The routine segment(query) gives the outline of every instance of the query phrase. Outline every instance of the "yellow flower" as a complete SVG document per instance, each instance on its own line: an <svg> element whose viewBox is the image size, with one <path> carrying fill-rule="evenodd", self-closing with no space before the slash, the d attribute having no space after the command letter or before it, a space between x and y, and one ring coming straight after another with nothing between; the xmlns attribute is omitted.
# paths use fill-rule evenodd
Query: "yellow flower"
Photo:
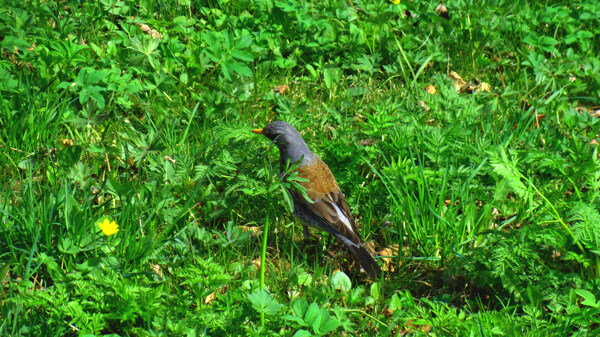
<svg viewBox="0 0 600 337"><path fill-rule="evenodd" d="M108 218L105 218L103 222L98 222L98 225L106 236L109 236L114 234L119 231L119 227L116 223L115 221L109 222Z"/></svg>
<svg viewBox="0 0 600 337"><path fill-rule="evenodd" d="M391 0L389 1L396 5L398 5L400 2L400 0Z"/></svg>

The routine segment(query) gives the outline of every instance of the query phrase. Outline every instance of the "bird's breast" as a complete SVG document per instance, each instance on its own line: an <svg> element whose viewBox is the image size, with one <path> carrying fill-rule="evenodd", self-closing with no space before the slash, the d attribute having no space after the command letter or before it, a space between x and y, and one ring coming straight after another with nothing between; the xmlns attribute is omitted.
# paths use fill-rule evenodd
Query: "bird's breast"
<svg viewBox="0 0 600 337"><path fill-rule="evenodd" d="M314 201L320 199L325 195L332 193L339 192L340 190L334 177L327 165L317 157L315 159L309 161L305 160L295 171L298 172L298 176L309 181L303 182L299 182L302 186L306 188L308 196Z"/></svg>

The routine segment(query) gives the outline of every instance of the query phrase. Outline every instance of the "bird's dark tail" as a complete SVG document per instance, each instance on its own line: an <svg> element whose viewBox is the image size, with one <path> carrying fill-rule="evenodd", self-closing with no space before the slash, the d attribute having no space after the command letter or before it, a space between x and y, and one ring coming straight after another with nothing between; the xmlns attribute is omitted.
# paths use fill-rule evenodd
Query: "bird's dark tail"
<svg viewBox="0 0 600 337"><path fill-rule="evenodd" d="M355 259L364 270L368 274L370 278L377 278L381 276L381 270L379 266L375 260L367 250L362 244L348 243L344 240L342 240L345 244L349 251L351 252Z"/></svg>

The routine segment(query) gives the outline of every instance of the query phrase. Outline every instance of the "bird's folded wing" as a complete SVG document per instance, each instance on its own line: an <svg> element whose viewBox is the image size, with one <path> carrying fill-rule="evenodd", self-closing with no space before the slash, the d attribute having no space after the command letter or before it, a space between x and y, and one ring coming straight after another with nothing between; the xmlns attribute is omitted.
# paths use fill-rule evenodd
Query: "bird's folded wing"
<svg viewBox="0 0 600 337"><path fill-rule="evenodd" d="M306 189L307 196L313 201L312 203L307 200L298 192L292 191L292 196L294 200L312 218L320 221L322 226L327 226L345 237L349 240L357 244L361 242L352 217L350 210L340 189L332 173L325 163L317 157L313 160L305 161L296 170L299 176L307 180L299 183Z"/></svg>
<svg viewBox="0 0 600 337"><path fill-rule="evenodd" d="M323 194L319 196L308 194L313 203L308 202L299 192L291 191L294 201L300 204L299 206L307 212L310 212L310 218L319 219L322 226L327 226L345 237L356 244L360 244L360 239L357 233L355 225L348 206L342 193L340 192L334 192L327 194Z"/></svg>

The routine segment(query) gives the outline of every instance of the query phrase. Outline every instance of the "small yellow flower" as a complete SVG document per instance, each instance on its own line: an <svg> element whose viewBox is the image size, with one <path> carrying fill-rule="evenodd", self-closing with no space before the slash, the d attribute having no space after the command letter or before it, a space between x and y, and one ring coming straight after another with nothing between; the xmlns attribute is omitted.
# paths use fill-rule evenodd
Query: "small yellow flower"
<svg viewBox="0 0 600 337"><path fill-rule="evenodd" d="M400 2L400 0L391 0L389 1L396 5L398 5Z"/></svg>
<svg viewBox="0 0 600 337"><path fill-rule="evenodd" d="M98 225L106 236L109 236L114 234L119 231L119 227L116 223L115 221L109 222L108 218L105 218L103 222L98 222Z"/></svg>

